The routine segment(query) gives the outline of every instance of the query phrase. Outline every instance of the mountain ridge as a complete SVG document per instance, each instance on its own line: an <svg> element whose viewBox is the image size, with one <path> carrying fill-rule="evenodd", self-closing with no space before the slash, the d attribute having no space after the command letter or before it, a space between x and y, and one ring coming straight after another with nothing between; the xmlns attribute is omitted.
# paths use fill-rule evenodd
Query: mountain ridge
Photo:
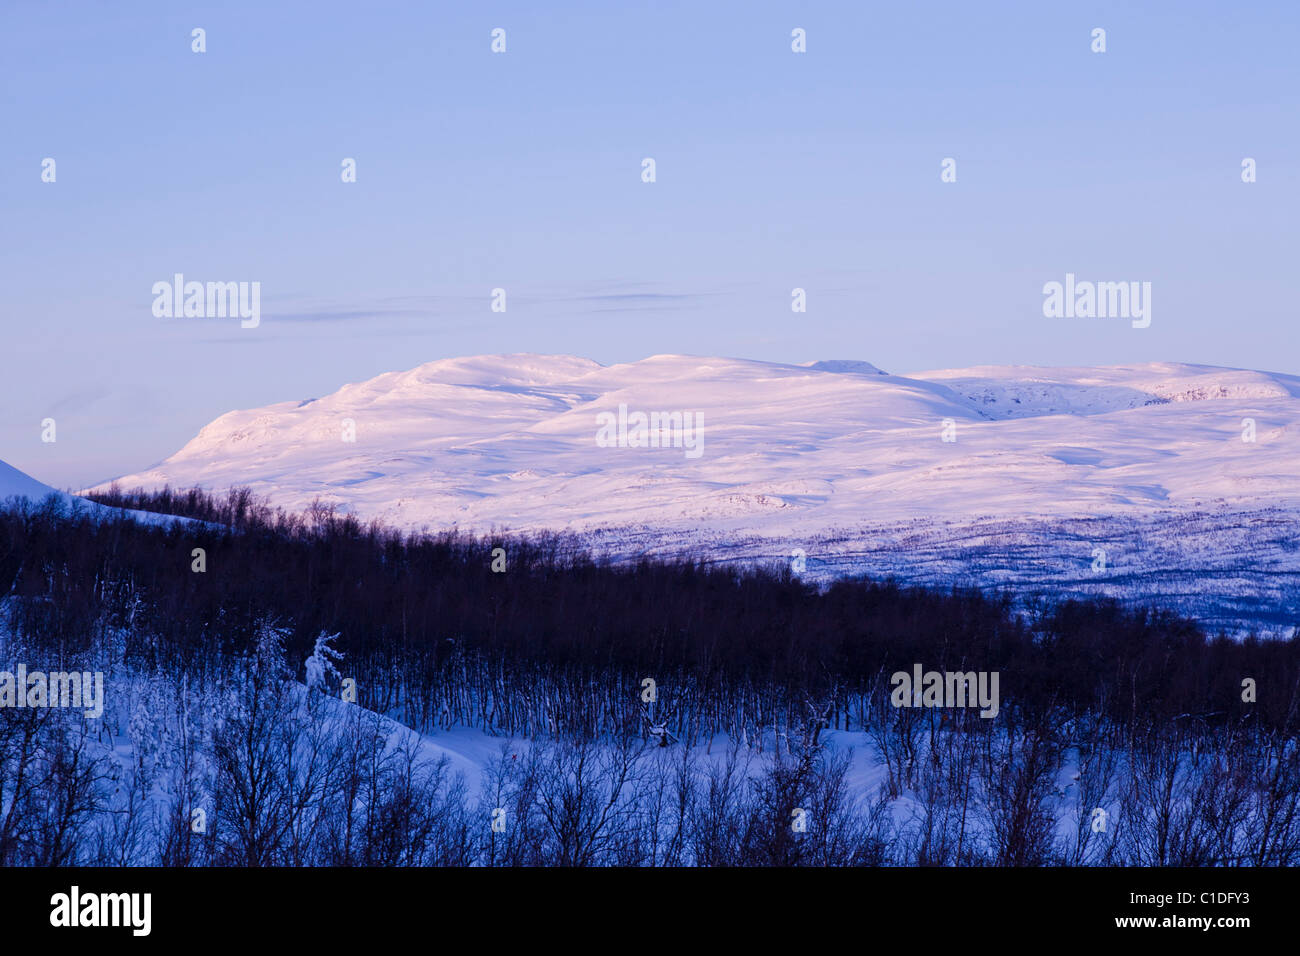
<svg viewBox="0 0 1300 956"><path fill-rule="evenodd" d="M228 412L206 425L176 453L146 471L115 479L130 486L246 484L279 495L295 490L280 475L286 464L309 479L312 494L335 494L340 506L366 511L366 501L351 502L341 489L358 487L383 459L415 457L452 474L475 455L486 461L464 477L490 477L500 471L485 464L518 458L504 473L586 475L590 465L662 476L671 463L656 455L643 461L612 459L594 444L596 414L623 406L644 411L696 411L702 418L704 441L734 467L698 476L707 484L741 487L782 476L781 458L802 457L816 480L849 480L844 472L870 473L874 464L893 465L899 475L921 463L906 452L928 427L938 442L945 419L953 423L952 452L969 449L975 457L936 456L917 474L932 477L976 461L1003 470L1030 455L1041 467L1134 464L1126 449L1151 447L1115 423L1085 452L1050 435L1050 425L1031 434L1007 432L1000 446L995 440L963 444L965 428L1013 420L1098 417L1176 405L1195 408L1202 420L1211 401L1213 426L1190 439L1221 439L1241 428L1246 414L1230 422L1229 405L1260 404L1264 439L1289 439L1300 423L1300 379L1270 373L1170 363L1078 369L1025 366L988 366L894 376L863 362L823 361L804 365L670 355L607 366L572 356L542 356L526 353L439 360L343 386L329 395ZM1187 481L1173 496L1229 499L1269 477L1267 468L1238 482ZM852 439L894 433L898 440L829 462L805 457ZM749 475L735 474L745 436L759 440L769 455L748 458ZM347 422L355 426L356 442L345 441ZM1282 469L1283 477L1300 479L1300 469ZM1231 451L1219 447L1219 463L1231 461ZM1147 422L1157 434L1168 432L1167 424Z"/></svg>
<svg viewBox="0 0 1300 956"><path fill-rule="evenodd" d="M1300 514L1300 378L1278 373L1171 363L1083 368L992 366L892 375L857 360L795 364L669 354L608 366L572 356L524 354L440 360L348 385L322 397L230 412L209 423L184 447L151 469L117 480L125 488L247 486L289 510L306 510L316 499L351 514L405 528L573 532L616 554L632 554L627 542L653 540L656 553L691 551L711 560L784 558L798 547L813 556L810 574L896 573L940 583L963 574L991 584L1061 581L1092 563L1091 548L1051 529L1087 527L1127 555L1132 582L1168 569L1131 565L1145 560L1135 538L1200 528L1186 539L1146 549L1159 560L1224 578L1224 563L1211 554L1232 528ZM637 413L694 416L702 448L694 459L677 447L604 447L598 423ZM1255 548L1248 534L1233 545L1288 587L1300 561L1281 535ZM1114 574L1075 583L1081 588L1114 581ZM1183 582L1176 586L1211 591L1220 585ZM1260 583L1268 601L1288 602ZM871 552L863 541L895 542ZM940 556L965 553L966 565ZM912 540L917 556L895 543Z"/></svg>

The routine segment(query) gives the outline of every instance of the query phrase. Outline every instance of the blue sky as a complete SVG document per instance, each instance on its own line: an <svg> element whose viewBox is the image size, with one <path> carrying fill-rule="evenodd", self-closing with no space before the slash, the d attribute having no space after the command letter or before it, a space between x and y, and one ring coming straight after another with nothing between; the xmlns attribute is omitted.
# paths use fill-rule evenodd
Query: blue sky
<svg viewBox="0 0 1300 956"><path fill-rule="evenodd" d="M858 357L895 372L980 364L1107 364L1165 359L1300 372L1295 257L1300 184L1300 5L1292 3L646 2L610 3L58 3L7 0L0 10L0 246L5 287L0 385L0 458L52 484L75 487L149 466L226 410L327 394L344 383L450 356L507 351L568 352L610 363L670 352L794 361ZM1095 280L1152 282L1152 325L1143 330L1122 321L1044 319L1042 285L1069 272ZM154 318L152 284L179 271L189 279L260 281L262 325L242 330L237 320ZM808 313L791 313L790 290L807 289ZM1258 182L1241 183L1242 157L1258 161ZM807 30L807 54L790 52L792 28ZM342 158L356 158L358 182L340 182ZM492 288L507 289L508 312L490 311ZM957 183L939 181L944 157L957 159ZM42 444L40 421L57 420L58 442ZM1107 29L1107 52L1090 51L1092 28ZM207 30L207 53L191 52L192 28ZM494 27L506 29L507 53L490 52ZM56 159L57 182L40 182L44 157ZM657 182L641 182L642 158L655 158Z"/></svg>

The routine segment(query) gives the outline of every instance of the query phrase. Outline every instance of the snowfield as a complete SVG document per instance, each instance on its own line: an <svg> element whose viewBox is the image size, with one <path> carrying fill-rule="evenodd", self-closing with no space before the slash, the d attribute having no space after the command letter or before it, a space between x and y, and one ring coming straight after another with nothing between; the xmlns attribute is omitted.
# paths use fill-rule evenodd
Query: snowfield
<svg viewBox="0 0 1300 956"><path fill-rule="evenodd" d="M709 561L796 561L814 578L862 572L921 582L1015 588L1021 592L1110 594L1178 607L1217 627L1290 629L1300 609L1300 554L1296 543L1300 492L1300 377L1274 373L1166 363L1100 368L983 367L894 376L861 361L825 361L805 365L666 355L611 367L573 356L502 355L442 360L346 386L325 397L227 413L206 426L180 451L151 469L117 479L123 488L248 486L286 509L302 510L318 499L346 511L406 528L575 532L611 557L690 552ZM691 458L679 447L601 447L597 416L621 408L633 413L693 413L702 425L702 454Z"/></svg>
<svg viewBox="0 0 1300 956"><path fill-rule="evenodd" d="M53 488L42 483L0 460L0 502L12 498L25 498L38 502L51 494L61 494Z"/></svg>
<svg viewBox="0 0 1300 956"><path fill-rule="evenodd" d="M95 516L104 517L124 513L132 516L139 521L163 525L177 522L188 523L189 519L125 509L110 508L60 491L42 483L0 460L0 504L19 499L25 499L33 505L44 503L52 494L65 512L74 510Z"/></svg>

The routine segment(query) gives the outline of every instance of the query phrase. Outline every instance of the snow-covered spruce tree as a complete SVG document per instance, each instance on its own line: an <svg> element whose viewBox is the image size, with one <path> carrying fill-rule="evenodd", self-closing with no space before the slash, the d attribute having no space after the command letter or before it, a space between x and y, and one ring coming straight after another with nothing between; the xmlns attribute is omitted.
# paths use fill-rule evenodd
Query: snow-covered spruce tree
<svg viewBox="0 0 1300 956"><path fill-rule="evenodd" d="M305 682L309 691L325 691L327 678L342 679L335 663L343 661L343 655L331 645L341 636L338 632L331 634L323 630L316 637L313 652L305 662Z"/></svg>

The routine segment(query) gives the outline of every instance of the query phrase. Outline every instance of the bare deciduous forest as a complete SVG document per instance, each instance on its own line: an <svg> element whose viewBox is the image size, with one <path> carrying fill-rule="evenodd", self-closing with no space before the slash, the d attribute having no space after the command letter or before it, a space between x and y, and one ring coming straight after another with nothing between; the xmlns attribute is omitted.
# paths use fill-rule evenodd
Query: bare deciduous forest
<svg viewBox="0 0 1300 956"><path fill-rule="evenodd" d="M706 558L616 566L593 561L572 539L403 534L324 509L285 515L244 492L111 493L101 503L191 519L167 523L67 508L54 498L0 512L3 666L104 672L109 695L102 720L60 709L0 709L0 864L331 865L1293 865L1300 861L1300 759L1296 746L1300 654L1296 642L1206 635L1191 621L1102 601L1023 608L973 592L923 590L860 578L815 588L785 570L710 569ZM888 675L920 662L928 669L999 672L1002 704L995 720L969 709L892 707ZM419 734L437 735L458 726L501 737L501 750L475 782L420 754ZM835 731L862 735L884 769L878 788L854 786L848 752L825 744ZM323 667L319 649L330 634L340 663ZM357 707L340 701L341 680L355 681ZM1093 826L1097 807L1112 807L1109 827ZM658 699L644 702L644 679L653 679ZM192 571L194 549L203 549L206 570ZM504 549L505 571L492 570L495 548ZM1255 700L1243 699L1243 680L1256 682Z"/></svg>

